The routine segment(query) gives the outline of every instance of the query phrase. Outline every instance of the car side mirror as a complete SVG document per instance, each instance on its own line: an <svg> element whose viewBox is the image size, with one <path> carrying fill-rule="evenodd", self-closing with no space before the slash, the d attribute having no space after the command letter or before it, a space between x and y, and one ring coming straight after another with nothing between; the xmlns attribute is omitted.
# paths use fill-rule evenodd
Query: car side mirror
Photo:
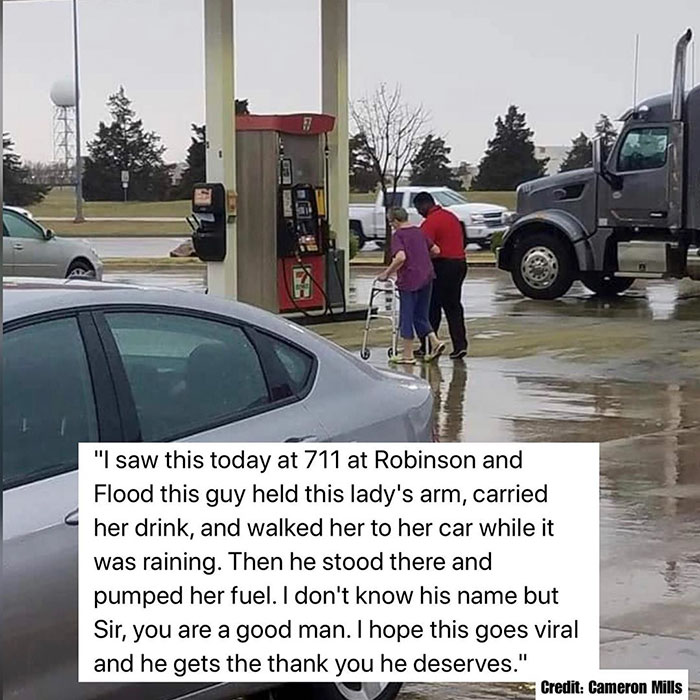
<svg viewBox="0 0 700 700"><path fill-rule="evenodd" d="M44 231L44 237L46 241L53 239L55 236L54 230L48 229Z"/></svg>

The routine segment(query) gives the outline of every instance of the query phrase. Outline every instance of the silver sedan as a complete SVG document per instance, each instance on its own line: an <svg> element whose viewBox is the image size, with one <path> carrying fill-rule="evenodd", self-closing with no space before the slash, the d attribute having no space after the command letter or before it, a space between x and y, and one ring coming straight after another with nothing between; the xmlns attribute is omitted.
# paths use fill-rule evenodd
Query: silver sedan
<svg viewBox="0 0 700 700"><path fill-rule="evenodd" d="M170 684L77 684L77 567L78 533L77 446L79 442L198 441L225 442L253 441L294 442L335 441L431 441L433 403L429 385L417 379L376 370L319 336L264 311L203 295L135 288L74 279L64 281L13 279L4 282L3 395L3 431L4 501L2 614L3 618L4 692L17 700L124 700L223 699L258 690L261 686ZM319 684L308 691L321 700L392 700L399 684Z"/></svg>
<svg viewBox="0 0 700 700"><path fill-rule="evenodd" d="M56 237L51 230L46 230L32 218L16 207L3 206L3 276L35 276L58 278L64 278L74 276L85 276L98 279L102 278L103 264L94 250L86 241Z"/></svg>

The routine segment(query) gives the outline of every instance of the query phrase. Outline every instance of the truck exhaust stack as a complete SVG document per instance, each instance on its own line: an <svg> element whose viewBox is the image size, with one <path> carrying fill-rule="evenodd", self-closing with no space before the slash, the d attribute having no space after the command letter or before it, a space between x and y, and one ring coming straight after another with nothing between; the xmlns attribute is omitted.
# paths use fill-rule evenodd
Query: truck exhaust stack
<svg viewBox="0 0 700 700"><path fill-rule="evenodd" d="M683 117L683 109L686 75L687 50L693 35L692 30L688 29L684 35L677 42L675 55L674 66L672 101L672 121L681 121Z"/></svg>

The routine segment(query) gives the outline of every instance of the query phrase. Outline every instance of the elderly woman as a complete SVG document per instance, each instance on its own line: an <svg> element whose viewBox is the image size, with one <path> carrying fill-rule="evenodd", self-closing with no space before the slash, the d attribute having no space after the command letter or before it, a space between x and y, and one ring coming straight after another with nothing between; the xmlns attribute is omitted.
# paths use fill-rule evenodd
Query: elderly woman
<svg viewBox="0 0 700 700"><path fill-rule="evenodd" d="M430 351L424 359L430 361L437 358L445 349L445 345L438 339L429 322L429 305L434 274L431 256L439 255L440 249L429 241L420 228L414 226L408 222L408 214L404 208L395 208L391 210L389 218L393 231L391 252L393 262L378 276L378 280L387 280L392 274L397 273L397 286L400 298L400 333L402 340L402 354L390 360L397 364L416 364L413 352L414 338L414 330L420 340L427 339L430 344Z"/></svg>

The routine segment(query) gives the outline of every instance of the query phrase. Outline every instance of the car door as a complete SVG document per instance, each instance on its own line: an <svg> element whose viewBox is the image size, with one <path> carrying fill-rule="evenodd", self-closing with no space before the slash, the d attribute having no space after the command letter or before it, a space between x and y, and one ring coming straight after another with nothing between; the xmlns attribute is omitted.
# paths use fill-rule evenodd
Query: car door
<svg viewBox="0 0 700 700"><path fill-rule="evenodd" d="M613 176L613 183L602 181L600 202L601 210L600 216L604 219L610 216L607 226L628 226L663 227L668 216L668 155L669 135L668 126L647 126L629 128L620 138L611 156L608 169Z"/></svg>
<svg viewBox="0 0 700 700"><path fill-rule="evenodd" d="M2 252L3 256L2 265L2 271L4 276L12 276L14 273L14 267L13 263L14 259L14 253L8 231L3 220L3 248ZM4 220L4 213L3 218Z"/></svg>
<svg viewBox="0 0 700 700"><path fill-rule="evenodd" d="M4 674L2 695L19 700L94 700L98 698L154 700L170 700L204 686L185 684L77 684L77 623L78 491L77 452L79 441L120 440L122 434L106 363L89 315L49 319L5 329L3 341L3 580L2 597Z"/></svg>
<svg viewBox="0 0 700 700"><path fill-rule="evenodd" d="M289 341L266 334L244 324L202 314L168 309L136 309L132 311L104 312L99 315L98 322L106 344L112 348L114 370L134 411L134 419L125 418L137 434L132 438L146 441L277 442L316 442L326 440L326 435L320 424L311 416L305 405L315 374L316 360L312 355Z"/></svg>
<svg viewBox="0 0 700 700"><path fill-rule="evenodd" d="M65 268L60 265L61 261L56 249L55 241L46 239L44 231L39 225L18 213L4 209L3 214L3 220L8 232L10 244L13 252L13 258L14 274L18 276L57 277L63 277Z"/></svg>

